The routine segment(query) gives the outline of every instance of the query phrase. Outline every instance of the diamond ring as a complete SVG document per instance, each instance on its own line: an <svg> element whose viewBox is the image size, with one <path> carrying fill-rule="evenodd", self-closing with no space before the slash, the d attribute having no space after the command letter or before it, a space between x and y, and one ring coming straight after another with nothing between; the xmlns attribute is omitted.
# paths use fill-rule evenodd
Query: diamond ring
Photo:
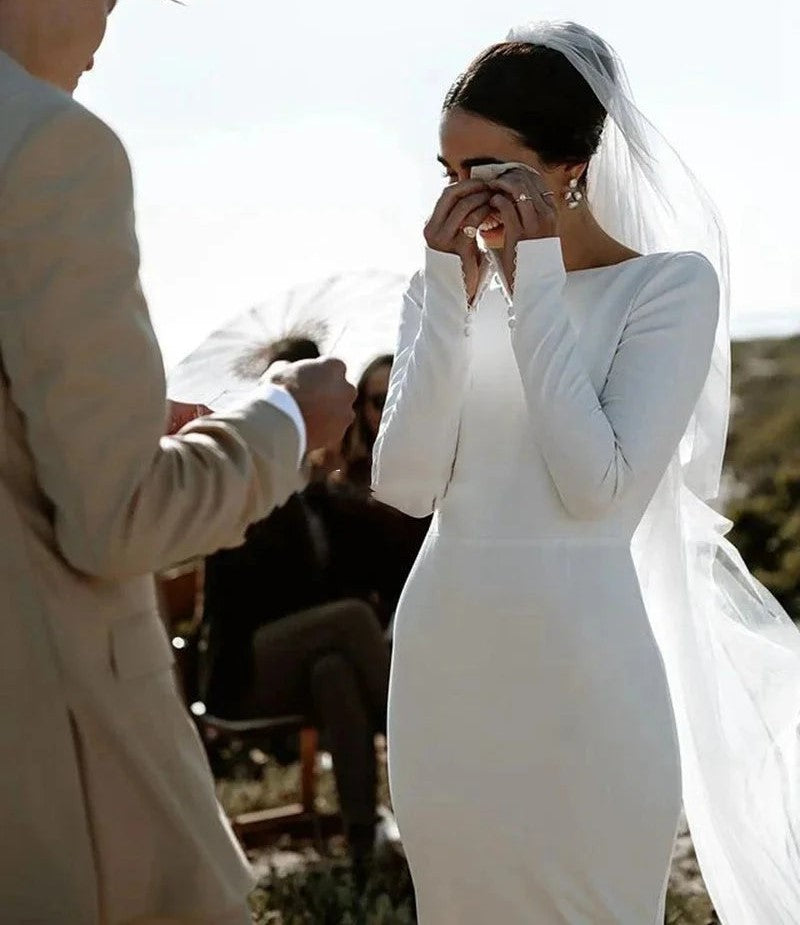
<svg viewBox="0 0 800 925"><path fill-rule="evenodd" d="M468 238L473 239L477 236L477 228L473 226L465 226L462 230L463 234L467 236Z"/></svg>

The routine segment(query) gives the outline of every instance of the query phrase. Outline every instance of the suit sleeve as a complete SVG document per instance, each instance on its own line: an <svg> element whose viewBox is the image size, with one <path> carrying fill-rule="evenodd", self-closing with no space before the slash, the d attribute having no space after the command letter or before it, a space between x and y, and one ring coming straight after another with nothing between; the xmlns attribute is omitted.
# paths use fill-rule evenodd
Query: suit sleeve
<svg viewBox="0 0 800 925"><path fill-rule="evenodd" d="M25 137L0 178L0 350L13 401L22 416L39 485L51 504L56 540L65 559L78 571L108 579L147 573L191 557L242 543L246 527L286 500L302 484L297 462L301 439L291 419L270 402L255 400L232 414L216 415L188 426L176 437L163 438L166 408L164 370L139 281L139 256L134 224L132 181L127 156L115 135L100 121L75 104L48 118Z"/></svg>
<svg viewBox="0 0 800 925"><path fill-rule="evenodd" d="M675 452L697 402L710 366L719 309L719 283L714 269L700 254L686 253L666 256L643 284L633 300L607 379L599 394L591 383L562 299L565 275L558 238L522 242L519 246L513 310L512 344L524 387L529 412L551 476L566 509L577 519L603 518L640 482L655 486Z"/></svg>
<svg viewBox="0 0 800 925"><path fill-rule="evenodd" d="M469 314L460 257L428 249L425 272L415 277L405 297L394 364L381 426L373 452L373 493L377 499L414 517L423 517L431 514L449 482L457 446L460 417L469 372Z"/></svg>

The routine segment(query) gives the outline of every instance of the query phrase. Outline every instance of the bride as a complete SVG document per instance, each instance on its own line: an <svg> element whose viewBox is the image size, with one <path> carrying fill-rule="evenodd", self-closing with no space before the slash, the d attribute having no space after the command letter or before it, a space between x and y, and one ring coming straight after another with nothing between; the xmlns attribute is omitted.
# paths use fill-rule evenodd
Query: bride
<svg viewBox="0 0 800 925"><path fill-rule="evenodd" d="M375 455L374 488L377 498L419 518L434 512L434 522L402 598L396 622L389 723L391 788L424 925L501 922L505 925L660 925L664 918L666 884L682 799L710 892L723 922L735 925L785 925L800 920L797 724L800 704L800 635L723 537L727 524L704 502L717 496L728 414L727 266L724 239L712 205L683 162L633 104L619 59L599 37L576 24L542 24L520 29L476 58L447 94L441 124L439 157L449 181L425 229L426 262L405 297L396 358Z"/></svg>

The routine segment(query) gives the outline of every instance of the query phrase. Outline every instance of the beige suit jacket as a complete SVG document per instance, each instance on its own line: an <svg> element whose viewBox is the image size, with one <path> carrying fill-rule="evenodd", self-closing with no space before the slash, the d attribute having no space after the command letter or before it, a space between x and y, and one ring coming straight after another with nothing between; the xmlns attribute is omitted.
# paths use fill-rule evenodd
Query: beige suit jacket
<svg viewBox="0 0 800 925"><path fill-rule="evenodd" d="M221 922L237 912L251 884L251 873L219 811L203 750L175 692L171 650L157 615L151 573L178 561L240 543L247 526L287 499L302 484L297 465L300 437L291 419L265 401L190 425L176 438L164 438L165 384L161 358L140 288L130 169L124 149L110 129L66 95L37 80L0 53L0 750L0 922L69 925L123 922L148 915Z"/></svg>

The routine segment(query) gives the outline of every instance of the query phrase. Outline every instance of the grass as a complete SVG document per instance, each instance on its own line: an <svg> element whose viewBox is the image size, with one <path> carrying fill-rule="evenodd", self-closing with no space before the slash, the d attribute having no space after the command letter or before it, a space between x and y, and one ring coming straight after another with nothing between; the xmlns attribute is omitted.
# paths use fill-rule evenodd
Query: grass
<svg viewBox="0 0 800 925"><path fill-rule="evenodd" d="M261 881L251 897L254 920L259 925L412 925L416 922L412 881L401 851L388 848L379 854L363 895L356 890L341 841L334 840L327 847L326 855L322 856L310 846L284 842L253 857ZM218 794L224 807L231 814L278 806L296 800L299 789L300 774L298 765L283 767L262 753L255 752L255 761L258 771L256 779L225 779L218 781ZM708 925L717 921L705 890L687 829L683 826L677 842L672 868L665 925ZM325 813L338 809L334 780L327 761L323 760L318 775L318 808ZM379 798L388 806L388 788L385 770L385 750L381 747ZM613 835L611 831L608 844L613 846Z"/></svg>
<svg viewBox="0 0 800 925"><path fill-rule="evenodd" d="M288 874L274 870L262 878L260 885L251 896L251 905L257 925L412 925L416 922L413 889L408 869L400 854L386 849L376 862L364 892L360 893L356 887L348 865L342 861L320 859L304 868Z"/></svg>
<svg viewBox="0 0 800 925"><path fill-rule="evenodd" d="M289 874L276 869L265 875L250 898L256 925L416 925L413 888L409 872L401 856L387 852L378 863L363 896L358 894L346 864L323 860L312 861L304 868ZM668 899L665 925L705 925L715 921L709 901L702 891L685 893L673 888Z"/></svg>

